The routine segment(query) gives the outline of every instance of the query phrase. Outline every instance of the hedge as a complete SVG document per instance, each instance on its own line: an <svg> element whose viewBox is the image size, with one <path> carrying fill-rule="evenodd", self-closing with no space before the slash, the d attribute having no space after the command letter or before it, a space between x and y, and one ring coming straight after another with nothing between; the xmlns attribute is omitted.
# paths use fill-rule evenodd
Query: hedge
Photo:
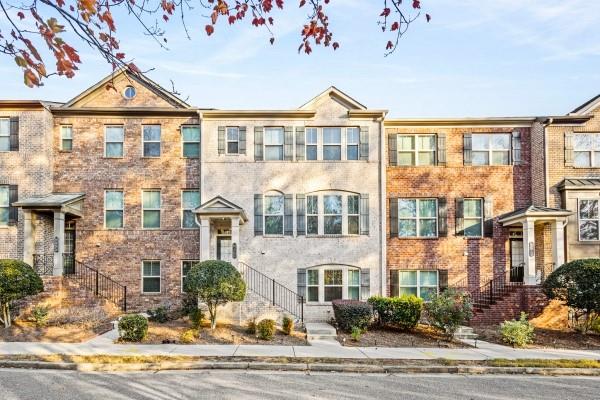
<svg viewBox="0 0 600 400"><path fill-rule="evenodd" d="M351 332L353 328L358 328L364 330L368 327L372 319L372 307L366 302L355 300L334 300L332 303L335 319L339 328L344 331Z"/></svg>
<svg viewBox="0 0 600 400"><path fill-rule="evenodd" d="M415 296L404 295L400 297L390 297L374 296L368 299L368 303L372 306L377 318L377 321L380 326L390 326L399 328L403 330L413 329L420 320L423 307L423 300Z"/></svg>

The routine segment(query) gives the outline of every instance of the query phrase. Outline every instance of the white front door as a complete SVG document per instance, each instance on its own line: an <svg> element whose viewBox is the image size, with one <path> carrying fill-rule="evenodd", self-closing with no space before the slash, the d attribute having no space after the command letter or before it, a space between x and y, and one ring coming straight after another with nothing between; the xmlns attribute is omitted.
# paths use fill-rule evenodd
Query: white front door
<svg viewBox="0 0 600 400"><path fill-rule="evenodd" d="M217 259L229 262L233 262L232 253L232 240L231 236L217 236Z"/></svg>

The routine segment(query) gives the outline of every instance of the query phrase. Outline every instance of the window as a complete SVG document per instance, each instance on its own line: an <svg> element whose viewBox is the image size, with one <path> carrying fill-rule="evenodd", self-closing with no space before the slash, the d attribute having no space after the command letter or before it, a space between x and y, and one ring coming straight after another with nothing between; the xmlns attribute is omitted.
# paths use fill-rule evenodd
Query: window
<svg viewBox="0 0 600 400"><path fill-rule="evenodd" d="M346 128L347 139L346 144L347 160L359 160L359 151L360 133L358 128Z"/></svg>
<svg viewBox="0 0 600 400"><path fill-rule="evenodd" d="M347 197L348 209L348 235L359 235L359 195L350 195Z"/></svg>
<svg viewBox="0 0 600 400"><path fill-rule="evenodd" d="M0 151L10 151L10 119L8 118L0 118Z"/></svg>
<svg viewBox="0 0 600 400"><path fill-rule="evenodd" d="M136 89L132 86L126 86L124 92L123 90L123 95L125 99L129 100L133 99L136 95Z"/></svg>
<svg viewBox="0 0 600 400"><path fill-rule="evenodd" d="M483 208L482 199L464 199L464 211L463 215L464 219L464 236L473 237L479 237L483 235Z"/></svg>
<svg viewBox="0 0 600 400"><path fill-rule="evenodd" d="M147 229L160 229L161 211L161 192L158 190L147 190L142 192L142 203L143 215L142 228Z"/></svg>
<svg viewBox="0 0 600 400"><path fill-rule="evenodd" d="M9 220L9 186L0 186L0 226L8 226Z"/></svg>
<svg viewBox="0 0 600 400"><path fill-rule="evenodd" d="M123 219L123 213L124 205L123 192L119 190L106 190L105 193L105 227L108 229L119 229L123 228L124 224Z"/></svg>
<svg viewBox="0 0 600 400"><path fill-rule="evenodd" d="M160 272L161 268L160 261L143 261L142 276L142 293L161 293L161 274Z"/></svg>
<svg viewBox="0 0 600 400"><path fill-rule="evenodd" d="M124 134L124 130L123 126L105 126L105 157L112 157L116 158L123 157L124 152L123 149Z"/></svg>
<svg viewBox="0 0 600 400"><path fill-rule="evenodd" d="M574 134L573 137L574 165L576 167L600 167L600 134Z"/></svg>
<svg viewBox="0 0 600 400"><path fill-rule="evenodd" d="M199 158L200 154L200 128L196 126L181 126L182 140L182 152L184 158Z"/></svg>
<svg viewBox="0 0 600 400"><path fill-rule="evenodd" d="M510 161L511 135L509 134L472 134L472 165L509 165Z"/></svg>
<svg viewBox="0 0 600 400"><path fill-rule="evenodd" d="M342 195L323 195L324 213L324 234L338 235L342 234Z"/></svg>
<svg viewBox="0 0 600 400"><path fill-rule="evenodd" d="M306 128L306 141L305 146L306 156L306 160L317 160L317 156L318 134L317 128Z"/></svg>
<svg viewBox="0 0 600 400"><path fill-rule="evenodd" d="M323 128L323 160L341 160L341 128Z"/></svg>
<svg viewBox="0 0 600 400"><path fill-rule="evenodd" d="M437 237L437 199L398 199L398 220L399 226L398 231L399 237Z"/></svg>
<svg viewBox="0 0 600 400"><path fill-rule="evenodd" d="M600 240L599 233L600 218L599 213L599 199L586 200L580 199L578 202L579 230L579 241L589 241Z"/></svg>
<svg viewBox="0 0 600 400"><path fill-rule="evenodd" d="M226 127L226 148L227 154L239 154L239 127Z"/></svg>
<svg viewBox="0 0 600 400"><path fill-rule="evenodd" d="M355 267L339 265L326 265L312 268L306 270L306 298L307 302L329 302L339 299L348 299L359 300L361 296L361 270Z"/></svg>
<svg viewBox="0 0 600 400"><path fill-rule="evenodd" d="M284 132L283 128L279 128L267 127L264 132L265 156L265 160L283 160L284 150Z"/></svg>
<svg viewBox="0 0 600 400"><path fill-rule="evenodd" d="M184 292L186 291L184 290L186 278L189 272L194 264L198 263L198 260L184 260L183 262L182 260L181 281L181 291Z"/></svg>
<svg viewBox="0 0 600 400"><path fill-rule="evenodd" d="M193 211L200 206L200 192L197 190L183 190L181 199L182 205L182 228L197 228L198 226L195 219L195 215Z"/></svg>
<svg viewBox="0 0 600 400"><path fill-rule="evenodd" d="M265 196L264 223L266 235L283 235L284 205L284 195L271 195Z"/></svg>
<svg viewBox="0 0 600 400"><path fill-rule="evenodd" d="M307 205L306 216L307 220L306 223L307 235L318 235L319 231L318 214L319 214L318 209L318 196L312 195L306 197Z"/></svg>
<svg viewBox="0 0 600 400"><path fill-rule="evenodd" d="M431 300L433 296L438 293L438 271L398 271L398 292L396 293L392 292L392 296L413 295L421 298L427 301Z"/></svg>
<svg viewBox="0 0 600 400"><path fill-rule="evenodd" d="M61 150L64 151L72 151L72 143L73 139L72 134L72 126L61 126Z"/></svg>
<svg viewBox="0 0 600 400"><path fill-rule="evenodd" d="M161 125L143 125L143 157L160 157L161 153Z"/></svg>
<svg viewBox="0 0 600 400"><path fill-rule="evenodd" d="M398 135L397 139L398 157L398 165L403 166L435 165L436 139L435 135Z"/></svg>

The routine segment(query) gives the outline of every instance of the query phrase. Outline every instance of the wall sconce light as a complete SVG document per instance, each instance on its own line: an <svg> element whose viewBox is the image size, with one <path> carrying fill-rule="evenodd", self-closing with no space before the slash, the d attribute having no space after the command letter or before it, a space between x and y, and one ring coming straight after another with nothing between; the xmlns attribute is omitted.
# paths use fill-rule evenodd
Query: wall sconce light
<svg viewBox="0 0 600 400"><path fill-rule="evenodd" d="M232 248L232 258L235 259L237 258L237 243L233 243Z"/></svg>

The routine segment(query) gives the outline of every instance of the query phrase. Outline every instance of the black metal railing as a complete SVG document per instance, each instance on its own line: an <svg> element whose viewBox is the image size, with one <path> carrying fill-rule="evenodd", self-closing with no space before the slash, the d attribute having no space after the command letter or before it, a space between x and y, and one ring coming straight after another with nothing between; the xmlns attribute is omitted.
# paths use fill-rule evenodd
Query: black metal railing
<svg viewBox="0 0 600 400"><path fill-rule="evenodd" d="M33 268L37 273L37 274L41 276L48 275L52 275L54 266L54 254L33 254Z"/></svg>
<svg viewBox="0 0 600 400"><path fill-rule="evenodd" d="M524 282L512 282L507 278L505 273L503 273L495 276L479 288L469 292L473 306L477 308L489 307L499 300L503 298L510 293L517 287L522 286Z"/></svg>
<svg viewBox="0 0 600 400"><path fill-rule="evenodd" d="M65 261L64 275L69 278L76 279L86 289L90 291L96 296L103 298L113 303L121 308L125 313L127 310L127 287L115 281L109 277L99 272L97 269L90 267L79 261L74 259L70 254L69 262Z"/></svg>
<svg viewBox="0 0 600 400"><path fill-rule="evenodd" d="M280 308L299 318L302 323L304 318L304 297L295 292L259 271L242 262L238 262L238 268L246 284L248 289L271 303L272 305Z"/></svg>

